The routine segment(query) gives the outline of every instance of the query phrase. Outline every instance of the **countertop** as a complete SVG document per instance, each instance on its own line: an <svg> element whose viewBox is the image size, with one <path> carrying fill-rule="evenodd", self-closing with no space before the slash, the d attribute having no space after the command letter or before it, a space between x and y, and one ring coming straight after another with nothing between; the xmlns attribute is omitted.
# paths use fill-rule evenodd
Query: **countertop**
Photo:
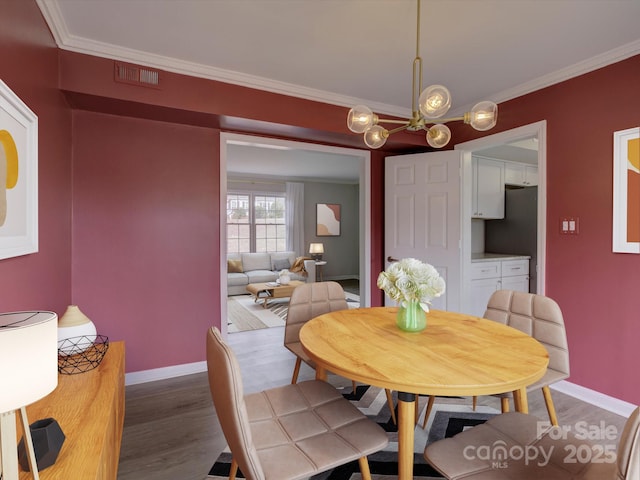
<svg viewBox="0 0 640 480"><path fill-rule="evenodd" d="M507 260L529 260L531 256L521 255L506 254L492 253L483 252L479 253L473 253L471 258L472 263L477 262L494 261L498 260L502 261Z"/></svg>

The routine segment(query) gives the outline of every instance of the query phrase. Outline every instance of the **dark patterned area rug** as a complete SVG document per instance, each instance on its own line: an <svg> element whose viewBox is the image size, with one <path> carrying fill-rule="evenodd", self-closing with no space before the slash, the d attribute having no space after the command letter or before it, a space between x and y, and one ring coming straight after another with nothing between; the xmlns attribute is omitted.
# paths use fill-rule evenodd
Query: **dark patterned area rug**
<svg viewBox="0 0 640 480"><path fill-rule="evenodd" d="M475 412L471 409L471 398L438 398L434 406L425 430L421 429L428 397L420 397L420 416L415 431L414 460L414 478L426 480L443 478L425 462L423 455L424 448L427 444L440 439L452 436L485 421L500 412L492 408L479 406ZM345 392L344 396L355 404L362 412L375 421L389 434L389 444L385 450L368 457L373 480L384 480L397 479L397 427L393 423L384 390L374 387L358 386L356 394ZM354 461L331 471L316 475L310 480L361 480L358 462ZM219 480L227 479L232 455L226 449L215 462L207 478ZM398 404L394 391L394 404ZM244 478L239 471L238 478Z"/></svg>

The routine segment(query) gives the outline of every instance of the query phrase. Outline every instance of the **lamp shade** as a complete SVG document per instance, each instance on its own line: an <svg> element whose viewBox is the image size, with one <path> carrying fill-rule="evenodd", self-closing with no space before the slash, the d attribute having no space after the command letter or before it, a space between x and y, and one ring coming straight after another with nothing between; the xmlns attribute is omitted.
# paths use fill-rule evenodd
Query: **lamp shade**
<svg viewBox="0 0 640 480"><path fill-rule="evenodd" d="M314 254L322 254L324 253L323 244L321 243L311 243L310 246L309 253Z"/></svg>
<svg viewBox="0 0 640 480"><path fill-rule="evenodd" d="M35 402L47 395L56 388L58 380L57 331L57 316L55 312L41 311L24 311L0 314L0 392L0 413L10 412Z"/></svg>

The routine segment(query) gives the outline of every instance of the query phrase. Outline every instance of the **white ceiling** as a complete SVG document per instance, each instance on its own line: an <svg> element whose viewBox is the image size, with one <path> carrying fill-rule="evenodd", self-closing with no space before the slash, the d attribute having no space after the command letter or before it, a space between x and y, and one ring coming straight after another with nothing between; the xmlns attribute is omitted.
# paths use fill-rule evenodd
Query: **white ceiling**
<svg viewBox="0 0 640 480"><path fill-rule="evenodd" d="M236 178L280 178L285 177L290 180L345 183L358 184L360 179L360 158L353 156L301 148L281 147L276 146L278 142L262 143L252 143L231 141L227 143L227 172L232 174Z"/></svg>
<svg viewBox="0 0 640 480"><path fill-rule="evenodd" d="M60 48L253 87L344 106L365 103L381 114L408 115L411 104L411 72L416 40L416 1L404 0L37 0ZM480 100L504 101L640 53L640 0L422 0L420 53L423 60L424 85L439 83L449 87L453 100L452 114L459 114Z"/></svg>

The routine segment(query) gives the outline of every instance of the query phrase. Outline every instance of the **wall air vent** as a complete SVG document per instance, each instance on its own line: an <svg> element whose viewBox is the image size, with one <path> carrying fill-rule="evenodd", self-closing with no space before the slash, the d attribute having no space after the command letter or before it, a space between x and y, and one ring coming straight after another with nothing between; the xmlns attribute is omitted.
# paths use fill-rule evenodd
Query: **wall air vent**
<svg viewBox="0 0 640 480"><path fill-rule="evenodd" d="M148 87L155 88L159 88L159 72L160 71L141 66L117 62L115 63L114 78L116 82Z"/></svg>

